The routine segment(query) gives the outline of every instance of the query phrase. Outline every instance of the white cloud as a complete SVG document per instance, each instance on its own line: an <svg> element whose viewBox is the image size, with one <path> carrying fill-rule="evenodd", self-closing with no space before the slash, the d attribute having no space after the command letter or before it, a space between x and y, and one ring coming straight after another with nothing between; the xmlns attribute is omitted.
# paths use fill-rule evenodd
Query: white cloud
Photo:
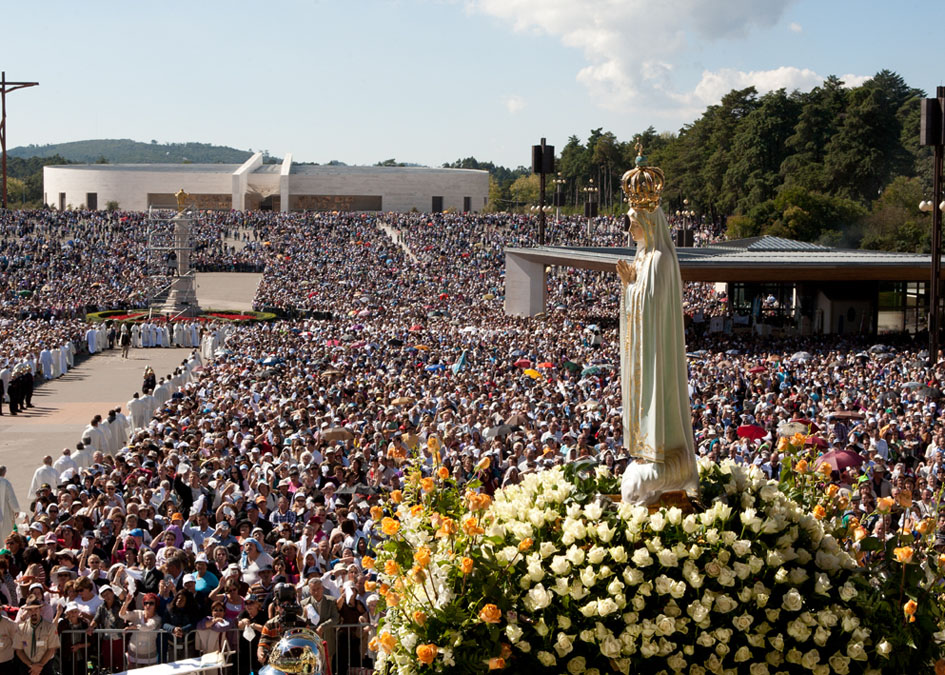
<svg viewBox="0 0 945 675"><path fill-rule="evenodd" d="M693 43L742 38L754 29L773 26L781 19L784 9L796 0L678 0L672 2L654 3L649 0L468 0L470 9L504 20L516 31L549 35L559 39L564 45L582 50L588 64L575 75L598 100L605 101L608 108L627 109L633 100L637 105L654 103L647 94L662 92L662 97L672 90L670 75L674 58Z"/></svg>
<svg viewBox="0 0 945 675"><path fill-rule="evenodd" d="M693 91L683 94L673 94L672 97L680 103L700 108L718 103L725 94L734 89L743 89L753 85L761 94L783 88L789 91L797 90L808 91L822 84L826 77L810 69L784 66L772 70L754 71L747 72L730 69L722 69L718 71L704 71L700 80ZM866 81L870 77L849 74L840 77L847 87L855 87Z"/></svg>
<svg viewBox="0 0 945 675"><path fill-rule="evenodd" d="M803 32L803 28L802 27L799 23L795 22L791 22L789 25L789 29L793 32L797 33L801 33Z"/></svg>
<svg viewBox="0 0 945 675"><path fill-rule="evenodd" d="M516 114L526 107L526 102L522 97L515 95L511 95L506 97L504 101L507 111L511 114Z"/></svg>

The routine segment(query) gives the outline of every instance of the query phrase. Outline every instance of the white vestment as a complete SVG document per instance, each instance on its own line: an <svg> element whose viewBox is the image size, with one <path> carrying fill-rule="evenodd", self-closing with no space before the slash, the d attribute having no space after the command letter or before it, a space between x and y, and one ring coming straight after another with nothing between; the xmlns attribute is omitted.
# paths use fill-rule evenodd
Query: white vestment
<svg viewBox="0 0 945 675"><path fill-rule="evenodd" d="M12 485L9 480L4 477L0 477L0 540L5 541L6 537L12 533L15 519L19 511L19 505Z"/></svg>
<svg viewBox="0 0 945 675"><path fill-rule="evenodd" d="M96 353L97 349L97 333L94 328L90 328L86 333L86 337L88 348L89 353L92 354Z"/></svg>
<svg viewBox="0 0 945 675"><path fill-rule="evenodd" d="M47 380L54 378L53 377L53 356L49 349L45 348L40 352L39 361L43 376Z"/></svg>
<svg viewBox="0 0 945 675"><path fill-rule="evenodd" d="M132 433L133 432L146 427L149 419L148 404L140 398L131 400L126 404L131 420Z"/></svg>
<svg viewBox="0 0 945 675"><path fill-rule="evenodd" d="M44 464L35 470L28 496L29 501L35 499L36 495L42 484L46 483L50 485L55 491L59 483L59 474L53 467Z"/></svg>

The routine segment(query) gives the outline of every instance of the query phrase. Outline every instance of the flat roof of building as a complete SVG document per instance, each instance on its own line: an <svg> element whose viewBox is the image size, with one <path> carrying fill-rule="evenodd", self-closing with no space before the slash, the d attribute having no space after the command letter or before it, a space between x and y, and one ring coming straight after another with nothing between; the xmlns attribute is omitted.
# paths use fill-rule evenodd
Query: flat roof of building
<svg viewBox="0 0 945 675"><path fill-rule="evenodd" d="M931 255L827 247L781 238L764 236L718 243L704 247L676 247L683 281L724 282L866 281L929 281ZM564 247L545 246L532 248L506 248L506 253L520 256L530 261L553 265L614 272L617 260L634 257L636 248Z"/></svg>

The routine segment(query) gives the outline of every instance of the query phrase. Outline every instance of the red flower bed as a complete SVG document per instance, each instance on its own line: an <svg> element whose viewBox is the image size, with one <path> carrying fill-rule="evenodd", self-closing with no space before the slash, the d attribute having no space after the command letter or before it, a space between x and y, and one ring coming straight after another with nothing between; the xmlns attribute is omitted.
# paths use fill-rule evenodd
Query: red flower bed
<svg viewBox="0 0 945 675"><path fill-rule="evenodd" d="M218 312L206 313L205 316L234 321L240 321L251 320L255 318L253 315L229 313Z"/></svg>

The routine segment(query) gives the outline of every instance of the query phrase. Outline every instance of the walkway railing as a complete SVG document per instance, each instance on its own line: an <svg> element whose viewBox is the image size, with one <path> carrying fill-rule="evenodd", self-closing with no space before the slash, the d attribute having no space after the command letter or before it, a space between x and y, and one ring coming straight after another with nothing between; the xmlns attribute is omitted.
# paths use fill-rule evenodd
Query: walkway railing
<svg viewBox="0 0 945 675"><path fill-rule="evenodd" d="M228 652L227 665L215 671L210 671L211 675L246 675L259 672L261 665L256 658L260 635L256 633L250 641L243 631L234 627L223 631L209 629L177 631L128 629L66 630L60 633L61 644L57 672L61 675L106 675L160 663L169 663L217 651ZM362 624L343 624L322 628L322 636L329 658L332 675L360 675L370 670L375 656L368 651L368 642L376 631L376 625Z"/></svg>

